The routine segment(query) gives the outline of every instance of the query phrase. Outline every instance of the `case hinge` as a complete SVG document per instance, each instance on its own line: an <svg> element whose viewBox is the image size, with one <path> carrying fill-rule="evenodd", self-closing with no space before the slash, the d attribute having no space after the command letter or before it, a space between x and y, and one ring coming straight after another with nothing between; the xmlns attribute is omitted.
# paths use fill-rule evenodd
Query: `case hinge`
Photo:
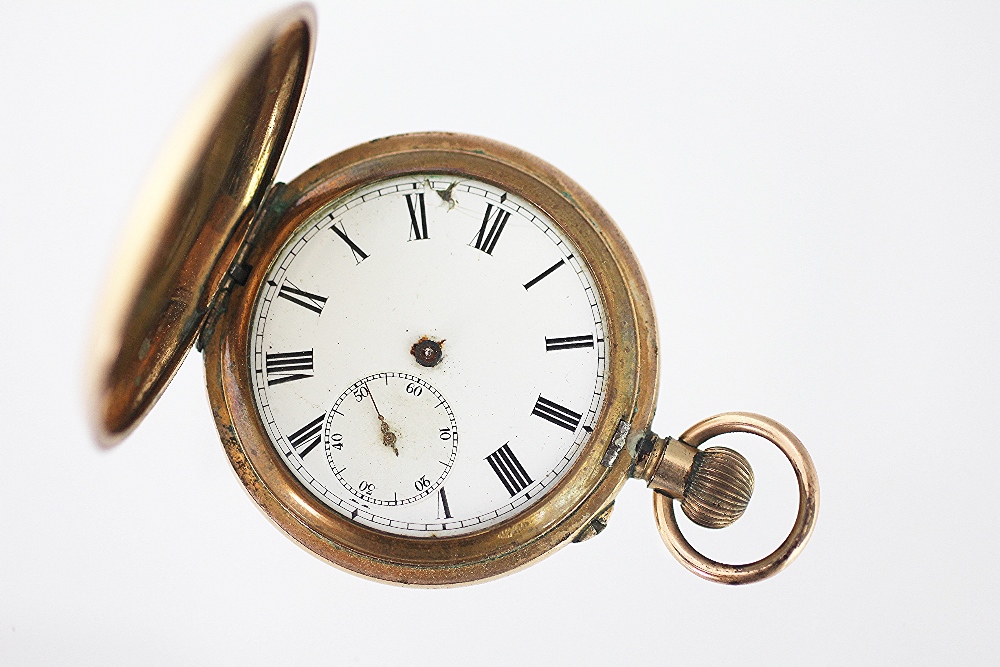
<svg viewBox="0 0 1000 667"><path fill-rule="evenodd" d="M285 208L278 204L278 200L287 185L277 181L270 188L249 224L247 233L214 299L209 305L202 327L195 341L195 348L201 353L214 332L215 325L225 310L230 292L245 285L254 267L246 263L246 258L255 245L260 235L270 229L272 221L278 218Z"/></svg>

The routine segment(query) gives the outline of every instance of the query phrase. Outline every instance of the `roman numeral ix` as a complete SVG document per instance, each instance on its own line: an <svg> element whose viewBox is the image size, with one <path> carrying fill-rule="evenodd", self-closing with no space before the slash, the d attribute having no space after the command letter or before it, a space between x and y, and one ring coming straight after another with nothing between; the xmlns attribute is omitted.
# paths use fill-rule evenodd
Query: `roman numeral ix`
<svg viewBox="0 0 1000 667"><path fill-rule="evenodd" d="M546 347L546 351L553 351L577 348L594 348L594 337L592 333L588 335L551 338L545 337Z"/></svg>
<svg viewBox="0 0 1000 667"><path fill-rule="evenodd" d="M539 395L538 399L533 409L531 414L542 418L556 425L571 431L575 431L582 417L580 414L559 405Z"/></svg>
<svg viewBox="0 0 1000 667"><path fill-rule="evenodd" d="M296 380L312 377L313 365L313 349L308 351L275 353L266 353L266 363L267 385L271 386ZM308 370L308 374L300 372Z"/></svg>
<svg viewBox="0 0 1000 667"><path fill-rule="evenodd" d="M498 207L494 208L493 204L488 204L481 227L477 235L473 240L472 244L479 250L491 255L511 213Z"/></svg>
<svg viewBox="0 0 1000 667"><path fill-rule="evenodd" d="M289 442L293 448L300 457L304 457L316 447L321 442L321 436L322 426L325 415L321 415L295 432L288 437Z"/></svg>
<svg viewBox="0 0 1000 667"><path fill-rule="evenodd" d="M298 289L291 282L286 280L279 290L278 296L314 312L320 315L324 306L328 299L322 296ZM272 281L267 281L271 286L276 284Z"/></svg>
<svg viewBox="0 0 1000 667"><path fill-rule="evenodd" d="M533 481L510 449L507 443L485 458L512 497L527 487Z"/></svg>
<svg viewBox="0 0 1000 667"><path fill-rule="evenodd" d="M428 238L428 233L425 206L424 193L416 193L416 203L413 199L414 195L409 194L405 194L406 201L411 221L411 240L424 240Z"/></svg>

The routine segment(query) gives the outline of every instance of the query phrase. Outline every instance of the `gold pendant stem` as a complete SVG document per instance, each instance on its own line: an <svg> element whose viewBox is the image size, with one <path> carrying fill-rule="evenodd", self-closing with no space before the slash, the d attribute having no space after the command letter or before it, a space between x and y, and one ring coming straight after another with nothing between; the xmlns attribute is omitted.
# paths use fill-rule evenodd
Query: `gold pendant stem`
<svg viewBox="0 0 1000 667"><path fill-rule="evenodd" d="M661 537L670 551L687 569L704 578L726 584L752 583L771 576L786 567L801 551L815 527L819 498L818 477L810 457L801 442L785 427L769 418L751 413L725 413L702 421L687 430L679 439L663 438L651 433L646 448L638 454L634 476L645 481L654 491L654 514ZM710 528L720 528L730 525L743 514L753 490L753 473L746 459L733 450L721 447L699 450L697 446L718 434L745 431L769 440L785 454L795 471L799 488L799 511L792 531L780 546L768 556L756 562L742 565L728 565L711 560L693 548L679 530L673 508L673 499L681 499L683 512L696 524Z"/></svg>
<svg viewBox="0 0 1000 667"><path fill-rule="evenodd" d="M749 463L742 455L728 448L716 447L701 450L675 438L664 438L651 434L653 448L636 469L636 476L647 482L648 487L671 498L681 500L684 513L695 523L703 527L716 529L731 525L743 514L753 492L753 473Z"/></svg>

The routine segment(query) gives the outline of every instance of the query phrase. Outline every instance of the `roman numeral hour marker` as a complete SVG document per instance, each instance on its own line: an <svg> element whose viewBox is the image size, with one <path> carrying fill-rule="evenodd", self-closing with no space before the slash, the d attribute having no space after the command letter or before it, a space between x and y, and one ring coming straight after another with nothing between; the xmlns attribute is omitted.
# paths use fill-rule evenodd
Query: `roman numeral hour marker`
<svg viewBox="0 0 1000 667"><path fill-rule="evenodd" d="M438 519L448 519L453 518L446 493L444 487L440 487L438 494Z"/></svg>
<svg viewBox="0 0 1000 667"><path fill-rule="evenodd" d="M314 449L321 442L321 436L322 426L325 415L321 415L292 434L288 438L289 442L293 448L300 457L304 457Z"/></svg>
<svg viewBox="0 0 1000 667"><path fill-rule="evenodd" d="M330 228L332 230L348 245L354 255L356 262L359 264L369 256L353 241L349 237L346 232L338 227L335 222Z"/></svg>
<svg viewBox="0 0 1000 667"><path fill-rule="evenodd" d="M417 193L416 195L404 194L406 200L411 222L411 232L410 236L411 240L424 240L428 238L428 233L425 206L424 193Z"/></svg>
<svg viewBox="0 0 1000 667"><path fill-rule="evenodd" d="M506 444L485 458L512 497L529 486L533 481L510 449L508 444Z"/></svg>
<svg viewBox="0 0 1000 667"><path fill-rule="evenodd" d="M266 364L267 384L270 386L312 377L313 365L313 349L309 351L277 353L265 353Z"/></svg>
<svg viewBox="0 0 1000 667"><path fill-rule="evenodd" d="M559 405L539 395L538 399L533 409L531 414L542 418L556 425L571 431L575 431L582 417L583 416L569 409Z"/></svg>
<svg viewBox="0 0 1000 667"><path fill-rule="evenodd" d="M314 312L320 315L324 306L328 299L322 296L298 289L291 282L286 280L279 290L278 296ZM276 284L272 281L267 281L271 286Z"/></svg>
<svg viewBox="0 0 1000 667"><path fill-rule="evenodd" d="M526 290L534 285L552 273L557 269L565 264L565 260L561 259L559 261L523 285Z"/></svg>
<svg viewBox="0 0 1000 667"><path fill-rule="evenodd" d="M501 234L503 231L511 213L498 207L494 208L492 204L488 203L481 227L477 235L473 240L472 244L479 250L491 255Z"/></svg>
<svg viewBox="0 0 1000 667"><path fill-rule="evenodd" d="M545 337L546 347L546 351L553 351L577 348L594 347L594 337L592 333L588 335L551 338Z"/></svg>

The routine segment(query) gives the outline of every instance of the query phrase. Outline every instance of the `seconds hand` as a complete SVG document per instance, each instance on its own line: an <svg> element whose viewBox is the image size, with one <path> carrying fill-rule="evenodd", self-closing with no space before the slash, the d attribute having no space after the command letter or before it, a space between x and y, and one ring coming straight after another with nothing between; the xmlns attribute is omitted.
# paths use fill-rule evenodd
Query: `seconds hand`
<svg viewBox="0 0 1000 667"><path fill-rule="evenodd" d="M377 407L372 392L366 382L365 386L371 399L373 406L380 421L380 426L382 437L382 441L384 445L392 449L398 458L399 454L396 444L397 437L390 429L384 418Z"/></svg>

